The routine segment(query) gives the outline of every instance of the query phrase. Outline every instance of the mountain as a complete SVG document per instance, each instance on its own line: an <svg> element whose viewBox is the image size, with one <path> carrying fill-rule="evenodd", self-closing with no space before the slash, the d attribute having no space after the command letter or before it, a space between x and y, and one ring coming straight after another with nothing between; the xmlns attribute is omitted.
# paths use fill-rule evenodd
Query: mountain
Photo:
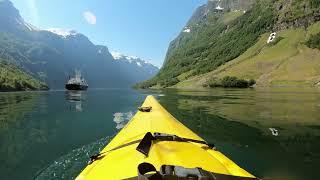
<svg viewBox="0 0 320 180"><path fill-rule="evenodd" d="M3 60L0 60L0 90L2 91L23 90L47 90L48 88L45 84L36 79L22 71L18 68L11 64L10 64Z"/></svg>
<svg viewBox="0 0 320 180"><path fill-rule="evenodd" d="M58 28L50 28L45 30L48 31L60 36L64 38L70 37L71 36L75 36L79 34L80 33L78 33L74 30L69 30Z"/></svg>
<svg viewBox="0 0 320 180"><path fill-rule="evenodd" d="M21 17L18 10L14 8L13 9L13 4L8 0L0 0L0 10L1 8L0 15L0 22L3 24L0 28L1 31L9 31L17 33L22 30L30 30L35 29L33 26L25 22Z"/></svg>
<svg viewBox="0 0 320 180"><path fill-rule="evenodd" d="M213 79L221 79L227 76L235 76L240 78L256 80L258 86L312 86L320 81L320 63L316 60L320 60L319 49L313 48L320 42L316 40L319 35L320 29L319 23L320 17L320 4L318 0L241 0L237 1L227 0L210 0L208 3L198 8L186 25L177 38L170 43L164 65L158 74L153 78L138 84L137 87L143 88L154 87L197 87L206 86L209 81ZM271 43L267 43L269 36L275 31L275 40Z"/></svg>
<svg viewBox="0 0 320 180"><path fill-rule="evenodd" d="M142 79L145 80L149 79L149 78L154 76L158 73L159 69L159 68L149 62L148 61L135 56L130 56L122 54L118 52L111 52L112 55L117 64L122 67L123 73L125 73L129 71L134 72L133 74L135 75L136 81L137 82Z"/></svg>
<svg viewBox="0 0 320 180"><path fill-rule="evenodd" d="M0 0L0 58L4 59L13 64L25 72L37 79L46 82L51 89L63 89L68 76L72 75L76 69L80 70L89 84L90 88L104 88L129 87L138 82L150 78L149 73L140 72L143 76L137 76L137 69L128 67L127 65L122 66L122 64L114 60L107 47L93 44L86 36L73 30L67 30L56 28L44 30L39 29L25 22L11 2L7 0Z"/></svg>

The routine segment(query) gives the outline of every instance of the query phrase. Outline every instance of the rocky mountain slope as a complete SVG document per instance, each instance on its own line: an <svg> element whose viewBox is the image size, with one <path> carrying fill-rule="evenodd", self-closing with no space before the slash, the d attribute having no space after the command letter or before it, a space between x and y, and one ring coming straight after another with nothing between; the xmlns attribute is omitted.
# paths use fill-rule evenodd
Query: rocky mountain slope
<svg viewBox="0 0 320 180"><path fill-rule="evenodd" d="M312 85L317 84L317 80L316 76L320 75L320 71L314 71L319 63L320 57L317 49L313 49L308 46L306 42L310 42L320 30L317 23L320 19L320 3L316 0L245 0L239 1L219 0L210 0L206 5L202 6L196 11L178 37L170 43L165 62L163 67L155 77L147 81L138 84L138 87L144 88L153 87L198 87L205 86L208 80L215 78L221 78L225 76L232 75L247 79L252 78L256 80L258 85L270 86L277 85ZM271 44L266 43L271 32L276 32L276 37ZM283 69L279 68L285 62L290 64L290 69ZM295 57L299 64L283 61ZM244 58L247 60L248 64L235 63ZM238 69L237 73L230 69ZM298 68L303 64L303 70ZM260 62L255 61L256 58L260 59ZM289 74L295 71L295 75ZM222 68L228 65L228 68ZM309 59L312 61L305 61Z"/></svg>
<svg viewBox="0 0 320 180"><path fill-rule="evenodd" d="M151 77L149 73L144 73L143 69L131 69L114 60L107 47L93 44L85 35L72 31L54 28L45 30L41 30L25 22L11 2L7 0L0 0L0 58L4 59L15 65L24 71L36 78L47 83L51 89L63 89L68 76L73 74L75 69L80 70L88 82L91 88L128 87L139 81L144 80ZM140 78L142 73L144 78Z"/></svg>

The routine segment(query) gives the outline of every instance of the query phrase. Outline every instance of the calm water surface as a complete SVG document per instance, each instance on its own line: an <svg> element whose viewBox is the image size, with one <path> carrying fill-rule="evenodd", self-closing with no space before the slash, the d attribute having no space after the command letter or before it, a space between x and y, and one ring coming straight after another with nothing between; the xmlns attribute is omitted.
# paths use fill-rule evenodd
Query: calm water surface
<svg viewBox="0 0 320 180"><path fill-rule="evenodd" d="M107 90L90 90L86 92L73 92L61 91L24 93L0 93L0 172L2 179L73 179L87 163L89 156L96 153L109 142L112 137L118 132L135 113L137 108L148 94L153 94L167 110L183 123L208 141L216 144L217 148L248 171L264 179L312 179L317 178L317 171L320 165L320 90L314 89L258 89L236 90L218 89L207 91L173 90L159 91L140 91L117 89L109 89Z"/></svg>

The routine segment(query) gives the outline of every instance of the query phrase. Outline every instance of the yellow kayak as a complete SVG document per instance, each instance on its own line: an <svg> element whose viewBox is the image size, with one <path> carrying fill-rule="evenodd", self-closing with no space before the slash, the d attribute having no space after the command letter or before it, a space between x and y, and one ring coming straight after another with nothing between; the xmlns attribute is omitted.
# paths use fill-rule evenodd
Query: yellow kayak
<svg viewBox="0 0 320 180"><path fill-rule="evenodd" d="M113 139L100 153L91 157L91 161L85 169L78 175L77 180L85 180L102 179L104 180L123 179L202 179L226 180L241 179L256 179L255 177L240 167L217 150L212 145L208 143L177 120L161 106L153 96L148 96L142 106L132 119L128 123Z"/></svg>

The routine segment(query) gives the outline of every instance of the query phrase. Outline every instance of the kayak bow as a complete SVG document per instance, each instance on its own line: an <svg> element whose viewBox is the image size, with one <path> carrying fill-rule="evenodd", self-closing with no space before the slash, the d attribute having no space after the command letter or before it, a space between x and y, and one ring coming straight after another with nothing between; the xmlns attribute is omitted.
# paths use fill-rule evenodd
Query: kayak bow
<svg viewBox="0 0 320 180"><path fill-rule="evenodd" d="M208 143L177 120L161 106L153 96L148 96L142 106L132 119L128 123L113 139L99 154L91 157L91 162L80 174L76 179L79 180L104 179L191 179L221 179L226 180L231 179L256 179L255 177L237 165L221 153L215 149L213 145Z"/></svg>

